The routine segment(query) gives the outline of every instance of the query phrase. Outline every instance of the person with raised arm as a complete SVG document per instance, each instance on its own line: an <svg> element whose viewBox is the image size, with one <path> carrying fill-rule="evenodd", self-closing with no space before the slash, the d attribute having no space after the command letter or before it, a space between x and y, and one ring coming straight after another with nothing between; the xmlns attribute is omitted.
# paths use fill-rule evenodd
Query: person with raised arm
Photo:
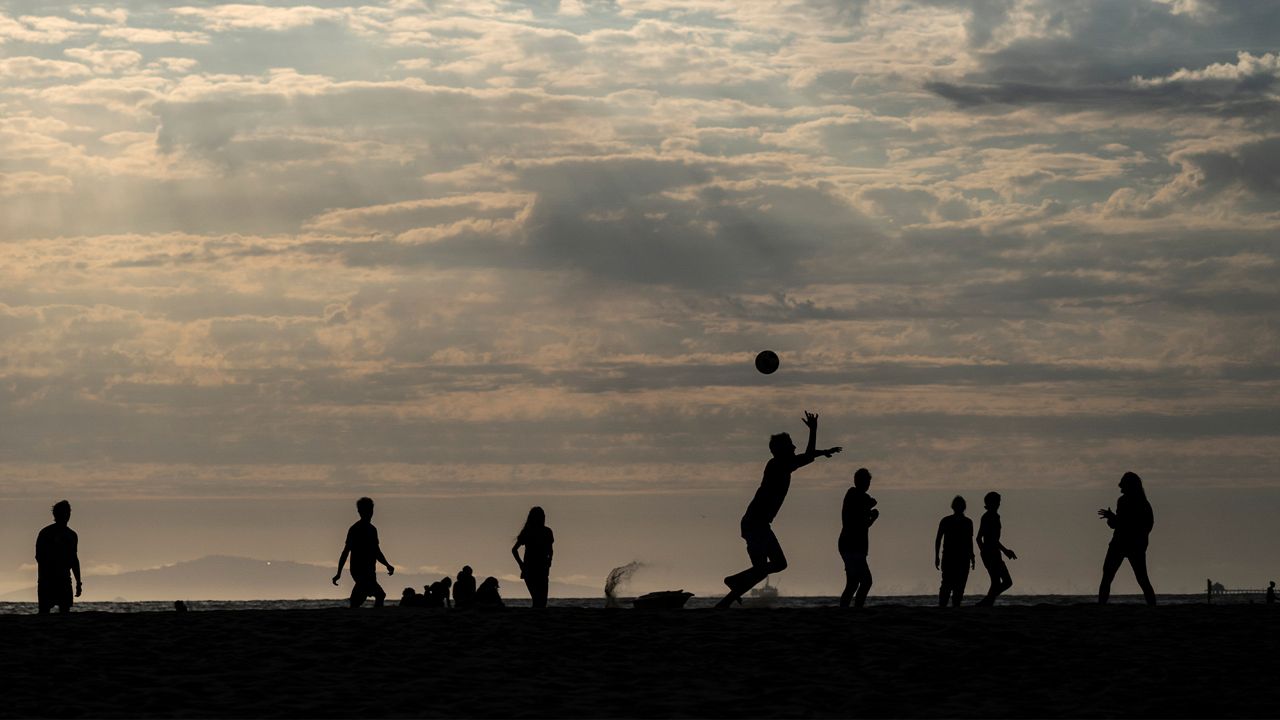
<svg viewBox="0 0 1280 720"><path fill-rule="evenodd" d="M359 608L369 596L374 597L374 608L382 608L387 595L376 580L376 567L378 562L386 567L389 576L393 576L395 569L387 560L381 551L376 527L371 522L374 511L374 501L367 497L361 497L356 504L360 519L349 528L344 547L339 560L337 572L331 582L336 586L340 581L343 568L350 556L351 563L350 571L354 584L350 597L350 608Z"/></svg>
<svg viewBox="0 0 1280 720"><path fill-rule="evenodd" d="M812 463L819 456L829 458L843 449L838 446L823 450L816 449L818 415L805 411L803 421L810 432L805 453L797 455L795 446L789 434L781 433L770 436L769 447L773 456L766 464L761 483L741 520L741 536L746 542L751 567L736 574L725 577L724 582L730 591L715 607L727 608L734 602L741 602L741 596L770 574L784 571L788 563L771 525L787 496L793 471Z"/></svg>
<svg viewBox="0 0 1280 720"><path fill-rule="evenodd" d="M1128 559L1138 584L1142 590L1147 605L1156 606L1156 596L1147 572L1146 555L1149 535L1154 525L1153 510L1145 494L1141 479L1135 472L1125 472L1119 483L1121 497L1117 500L1115 512L1111 508L1099 509L1098 514L1115 531L1104 560L1102 580L1099 589L1098 603L1103 604L1108 602L1112 581L1124 560Z"/></svg>

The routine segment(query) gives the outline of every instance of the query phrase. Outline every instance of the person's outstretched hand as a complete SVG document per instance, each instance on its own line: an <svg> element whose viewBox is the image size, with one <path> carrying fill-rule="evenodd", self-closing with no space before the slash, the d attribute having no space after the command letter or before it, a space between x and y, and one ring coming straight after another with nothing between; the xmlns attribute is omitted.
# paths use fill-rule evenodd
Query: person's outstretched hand
<svg viewBox="0 0 1280 720"><path fill-rule="evenodd" d="M825 457L829 458L836 454L842 452L842 446L835 446L824 453Z"/></svg>
<svg viewBox="0 0 1280 720"><path fill-rule="evenodd" d="M1005 548L1004 552L1007 558L1012 560L1017 559L1016 553L1010 549Z"/></svg>
<svg viewBox="0 0 1280 720"><path fill-rule="evenodd" d="M817 413L811 413L805 410L803 421L805 426L809 428L815 428L817 423L818 417Z"/></svg>
<svg viewBox="0 0 1280 720"><path fill-rule="evenodd" d="M1115 518L1115 514L1111 508L1106 508L1098 510L1098 515L1102 518L1110 520Z"/></svg>
<svg viewBox="0 0 1280 720"><path fill-rule="evenodd" d="M332 578L332 585L337 586L341 578L341 570Z"/></svg>
<svg viewBox="0 0 1280 720"><path fill-rule="evenodd" d="M388 565L387 568L388 572L388 576L393 576L395 571L395 570L394 566L392 566Z"/></svg>

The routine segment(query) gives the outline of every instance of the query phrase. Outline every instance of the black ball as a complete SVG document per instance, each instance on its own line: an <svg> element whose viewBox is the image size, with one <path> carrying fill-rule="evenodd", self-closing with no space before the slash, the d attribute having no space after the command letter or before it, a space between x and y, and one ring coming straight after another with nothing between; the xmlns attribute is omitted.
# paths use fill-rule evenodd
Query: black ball
<svg viewBox="0 0 1280 720"><path fill-rule="evenodd" d="M755 359L755 366L758 371L763 374L771 374L776 371L779 367L780 362L778 356L774 351L766 350L759 353Z"/></svg>

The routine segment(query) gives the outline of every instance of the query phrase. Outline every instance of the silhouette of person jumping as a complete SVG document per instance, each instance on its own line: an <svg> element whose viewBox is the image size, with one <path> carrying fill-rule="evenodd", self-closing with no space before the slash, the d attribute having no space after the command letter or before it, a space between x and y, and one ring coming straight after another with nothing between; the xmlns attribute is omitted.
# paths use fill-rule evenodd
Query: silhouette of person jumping
<svg viewBox="0 0 1280 720"><path fill-rule="evenodd" d="M535 506L530 509L524 526L517 537L511 551L520 569L520 576L524 580L532 599L532 608L546 608L549 589L549 570L552 562L554 537L552 531L545 523L545 513L541 507ZM522 560L518 549L525 546L525 553Z"/></svg>
<svg viewBox="0 0 1280 720"><path fill-rule="evenodd" d="M341 578L343 568L349 556L351 561L351 574L354 584L350 598L350 608L359 608L369 596L373 596L375 609L383 607L386 594L376 579L376 566L378 562L386 566L389 577L394 575L394 567L387 561L380 548L377 529L371 522L374 510L374 501L367 497L361 497L356 504L360 519L350 527L339 561L337 572L331 582L336 586Z"/></svg>
<svg viewBox="0 0 1280 720"><path fill-rule="evenodd" d="M453 586L453 599L455 608L460 609L473 607L475 603L476 587L476 580L472 569L469 565L463 567L457 576Z"/></svg>
<svg viewBox="0 0 1280 720"><path fill-rule="evenodd" d="M993 606L997 597L1012 587L1013 583L1004 558L1017 559L1016 553L1001 544L1001 522L998 512L1001 502L1001 495L993 491L986 494L983 501L986 511L981 518L976 540L980 554L991 580L991 585L987 596L976 604L980 606Z"/></svg>
<svg viewBox="0 0 1280 720"><path fill-rule="evenodd" d="M38 534L36 542L36 557L38 568L38 614L48 614L55 605L63 615L68 613L73 603L71 576L75 579L74 597L80 597L83 589L78 552L78 534L67 526L72 512L68 500L61 500L50 508L55 522L43 528Z"/></svg>
<svg viewBox="0 0 1280 720"><path fill-rule="evenodd" d="M798 456L789 433L779 433L770 438L769 447L773 456L766 464L761 483L741 520L741 536L746 542L748 555L752 564L750 568L723 579L730 592L717 604L716 608L726 608L770 574L784 571L788 564L771 525L786 498L793 471L812 463L819 455L828 458L841 451L841 446L823 450L816 450L818 415L805 411L804 424L810 429L806 451Z"/></svg>
<svg viewBox="0 0 1280 720"><path fill-rule="evenodd" d="M495 578L489 575L480 585L476 593L474 606L477 608L488 609L503 608L505 605L499 593L499 581Z"/></svg>
<svg viewBox="0 0 1280 720"><path fill-rule="evenodd" d="M842 508L842 529L838 542L838 549L844 564L846 576L846 584L840 599L840 607L847 608L853 598L855 608L863 607L872 582L872 577L868 563L869 541L869 529L879 516L879 511L875 507L877 501L868 494L872 476L866 468L859 468L854 475L854 485L846 493Z"/></svg>
<svg viewBox="0 0 1280 720"><path fill-rule="evenodd" d="M1102 580L1099 589L1099 603L1104 604L1108 602L1112 582L1123 561L1128 559L1148 606L1156 605L1156 596L1148 576L1146 561L1146 553L1149 535L1154 525L1153 510L1145 494L1140 477L1132 472L1125 472L1118 484L1122 494L1117 501L1114 513L1110 508L1098 510L1098 514L1115 531L1104 560Z"/></svg>
<svg viewBox="0 0 1280 720"><path fill-rule="evenodd" d="M969 572L976 566L973 548L973 525L971 520L964 515L966 503L963 497L957 495L950 504L954 514L944 517L940 522L935 541L935 569L940 569L942 578L939 596L939 607L946 607L949 599L954 607L960 607Z"/></svg>

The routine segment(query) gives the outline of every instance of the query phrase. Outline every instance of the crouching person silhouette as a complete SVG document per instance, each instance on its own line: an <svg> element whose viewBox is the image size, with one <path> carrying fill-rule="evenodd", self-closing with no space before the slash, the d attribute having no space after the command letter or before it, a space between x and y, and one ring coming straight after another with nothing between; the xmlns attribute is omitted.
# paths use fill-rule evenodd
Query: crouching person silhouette
<svg viewBox="0 0 1280 720"><path fill-rule="evenodd" d="M359 608L370 595L374 598L374 608L383 608L386 594L376 579L376 566L378 562L386 566L389 576L394 575L394 567L388 562L380 549L377 529L371 522L374 510L374 501L367 497L361 497L356 504L360 519L350 527L339 561L337 572L331 580L335 586L340 582L343 568L350 556L351 574L354 584L350 598L350 608Z"/></svg>

